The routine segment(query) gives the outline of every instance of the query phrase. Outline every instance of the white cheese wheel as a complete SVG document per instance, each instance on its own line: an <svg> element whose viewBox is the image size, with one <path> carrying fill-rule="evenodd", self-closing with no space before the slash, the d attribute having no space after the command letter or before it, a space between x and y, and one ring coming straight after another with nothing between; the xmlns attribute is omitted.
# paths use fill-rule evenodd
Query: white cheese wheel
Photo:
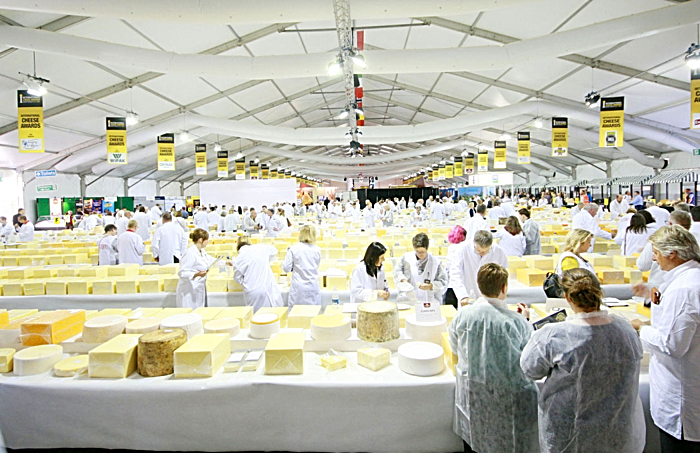
<svg viewBox="0 0 700 453"><path fill-rule="evenodd" d="M204 333L229 333L232 338L240 333L240 322L238 319L230 318L224 318L208 321L204 326Z"/></svg>
<svg viewBox="0 0 700 453"><path fill-rule="evenodd" d="M398 339L400 337L399 326L399 317L397 305L391 302L377 301L361 303L357 308L357 328L358 336L361 340L376 343L382 343Z"/></svg>
<svg viewBox="0 0 700 453"><path fill-rule="evenodd" d="M88 370L89 357L86 353L82 355L78 355L66 358L56 363L53 368L54 375L58 377L72 377L78 375L86 374Z"/></svg>
<svg viewBox="0 0 700 453"><path fill-rule="evenodd" d="M193 313L187 313L170 316L162 320L159 328L163 330L170 329L183 329L187 334L188 340L198 335L203 334L203 323L201 315Z"/></svg>
<svg viewBox="0 0 700 453"><path fill-rule="evenodd" d="M406 333L408 337L414 340L432 342L430 343L441 344L442 342L442 332L447 332L447 323L446 318L442 317L441 321L425 322L417 322L415 313L406 316Z"/></svg>
<svg viewBox="0 0 700 453"><path fill-rule="evenodd" d="M251 320L250 329L250 337L258 339L267 339L280 330L280 319L278 315L273 313L261 313L253 316Z"/></svg>
<svg viewBox="0 0 700 453"><path fill-rule="evenodd" d="M128 322L128 318L126 316L116 315L111 315L109 316L99 316L86 321L83 327L82 338L84 343L103 343L123 333L124 329Z"/></svg>
<svg viewBox="0 0 700 453"><path fill-rule="evenodd" d="M444 349L440 346L433 343L418 341L414 341L401 345L398 349L398 364L400 369L405 373L413 375L426 377L440 374L445 369L444 358Z"/></svg>
<svg viewBox="0 0 700 453"><path fill-rule="evenodd" d="M328 342L345 340L351 336L352 329L351 324L351 319L349 316L340 314L324 314L314 317L311 321L311 325L310 332L313 339L319 341L324 341Z"/></svg>
<svg viewBox="0 0 700 453"><path fill-rule="evenodd" d="M157 330L159 330L161 322L161 318L140 318L135 320L128 323L125 327L126 334L143 334Z"/></svg>
<svg viewBox="0 0 700 453"><path fill-rule="evenodd" d="M14 356L14 374L18 376L24 376L40 374L51 370L54 365L62 359L63 353L63 348L59 345L42 345L28 348L17 352Z"/></svg>

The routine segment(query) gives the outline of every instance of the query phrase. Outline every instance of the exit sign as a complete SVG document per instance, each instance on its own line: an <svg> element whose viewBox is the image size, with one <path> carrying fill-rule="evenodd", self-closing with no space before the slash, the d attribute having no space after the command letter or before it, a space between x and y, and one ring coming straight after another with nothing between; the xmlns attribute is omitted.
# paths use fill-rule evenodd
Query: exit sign
<svg viewBox="0 0 700 453"><path fill-rule="evenodd" d="M700 156L700 149L693 149L693 155Z"/></svg>

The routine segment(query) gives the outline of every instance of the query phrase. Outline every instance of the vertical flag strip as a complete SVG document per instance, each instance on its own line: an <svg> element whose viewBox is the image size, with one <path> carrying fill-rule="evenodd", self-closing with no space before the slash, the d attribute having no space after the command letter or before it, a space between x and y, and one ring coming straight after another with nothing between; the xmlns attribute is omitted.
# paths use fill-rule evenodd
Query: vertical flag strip
<svg viewBox="0 0 700 453"><path fill-rule="evenodd" d="M254 161L250 161L249 165L250 169L250 179L259 179L259 164Z"/></svg>
<svg viewBox="0 0 700 453"><path fill-rule="evenodd" d="M217 151L217 178L228 178L228 151Z"/></svg>
<svg viewBox="0 0 700 453"><path fill-rule="evenodd" d="M506 141L495 141L494 148L495 148L494 163L494 169L507 169L506 156L507 158L506 149Z"/></svg>
<svg viewBox="0 0 700 453"><path fill-rule="evenodd" d="M18 121L19 153L44 153L43 108L43 101L42 97L29 94L26 90L18 90L17 94L18 106Z"/></svg>
<svg viewBox="0 0 700 453"><path fill-rule="evenodd" d="M464 172L464 164L463 160L464 158L460 156L461 157L456 157L454 163L454 175L455 177L459 177L463 176Z"/></svg>
<svg viewBox="0 0 700 453"><path fill-rule="evenodd" d="M126 121L125 117L106 117L106 137L108 164L121 165L127 164Z"/></svg>
<svg viewBox="0 0 700 453"><path fill-rule="evenodd" d="M474 158L474 154L470 152L468 157L464 158L464 175L469 175L474 174L474 163L475 165Z"/></svg>
<svg viewBox="0 0 700 453"><path fill-rule="evenodd" d="M691 129L700 129L700 69L691 70Z"/></svg>
<svg viewBox="0 0 700 453"><path fill-rule="evenodd" d="M262 179L266 179L264 180L270 179L270 170L269 165L265 164L262 164L261 168L262 174Z"/></svg>
<svg viewBox="0 0 700 453"><path fill-rule="evenodd" d="M487 172L488 170L488 151L479 151L478 154L478 171L481 172Z"/></svg>
<svg viewBox="0 0 700 453"><path fill-rule="evenodd" d="M240 158L242 159L236 159L235 162L235 179L238 180L244 180L245 178L245 158Z"/></svg>
<svg viewBox="0 0 700 453"><path fill-rule="evenodd" d="M624 97L607 97L601 99L600 114L599 147L619 147L623 146L624 105Z"/></svg>
<svg viewBox="0 0 700 453"><path fill-rule="evenodd" d="M363 97L362 74L354 74L354 80L355 96L358 110L363 108ZM365 117L364 114L356 114L357 127L364 126Z"/></svg>
<svg viewBox="0 0 700 453"><path fill-rule="evenodd" d="M518 148L518 164L530 164L531 149L530 138L530 132L517 132Z"/></svg>
<svg viewBox="0 0 700 453"><path fill-rule="evenodd" d="M157 169L160 171L175 171L174 136L173 132L172 133L164 134L157 137L158 159Z"/></svg>
<svg viewBox="0 0 700 453"><path fill-rule="evenodd" d="M552 118L552 157L568 157L568 119L563 117Z"/></svg>
<svg viewBox="0 0 700 453"><path fill-rule="evenodd" d="M448 179L453 179L454 177L454 163L450 162L446 164L445 169L445 178Z"/></svg>
<svg viewBox="0 0 700 453"><path fill-rule="evenodd" d="M206 144L195 144L195 155L196 175L200 176L207 175L207 148Z"/></svg>
<svg viewBox="0 0 700 453"><path fill-rule="evenodd" d="M284 179L291 179L291 172L292 174L291 170L286 170L284 173Z"/></svg>
<svg viewBox="0 0 700 453"><path fill-rule="evenodd" d="M446 178L446 165L441 163L438 167L438 180L445 180Z"/></svg>

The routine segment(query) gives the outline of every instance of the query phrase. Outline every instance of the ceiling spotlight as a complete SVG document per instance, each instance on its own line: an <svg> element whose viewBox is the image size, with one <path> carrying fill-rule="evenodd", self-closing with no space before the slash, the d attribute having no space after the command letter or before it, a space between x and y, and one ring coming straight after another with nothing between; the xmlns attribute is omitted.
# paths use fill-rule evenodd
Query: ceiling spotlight
<svg viewBox="0 0 700 453"><path fill-rule="evenodd" d="M339 114L338 119L344 119L348 117L350 112L348 108L346 108Z"/></svg>
<svg viewBox="0 0 700 453"><path fill-rule="evenodd" d="M189 141L190 137L188 132L186 131L182 131L179 136L180 141L183 142Z"/></svg>
<svg viewBox="0 0 700 453"><path fill-rule="evenodd" d="M454 156L450 156L450 160L454 161L455 159L455 157Z"/></svg>
<svg viewBox="0 0 700 453"><path fill-rule="evenodd" d="M128 126L132 126L138 123L139 121L139 115L132 111L127 111L126 114L126 125Z"/></svg>
<svg viewBox="0 0 700 453"><path fill-rule="evenodd" d="M441 165L445 165L446 163L446 161L445 160L441 160L440 163Z"/></svg>
<svg viewBox="0 0 700 453"><path fill-rule="evenodd" d="M600 99L600 94L594 91L592 91L585 96L585 104L591 108L593 108L596 106Z"/></svg>
<svg viewBox="0 0 700 453"><path fill-rule="evenodd" d="M700 45L693 43L686 52L685 60L686 64L689 68L693 70L700 69Z"/></svg>
<svg viewBox="0 0 700 453"><path fill-rule="evenodd" d="M510 139L511 137L509 133L505 132L503 132L499 139L499 140L504 141L506 141Z"/></svg>
<svg viewBox="0 0 700 453"><path fill-rule="evenodd" d="M37 96L44 96L47 92L46 88L43 85L44 82L48 82L48 80L38 77L29 75L23 81L23 83L26 87L29 94Z"/></svg>
<svg viewBox="0 0 700 453"><path fill-rule="evenodd" d="M541 128L543 127L543 123L541 119L539 118L537 118L534 124L536 128Z"/></svg>
<svg viewBox="0 0 700 453"><path fill-rule="evenodd" d="M334 76L339 74L342 73L342 60L338 57L335 62L330 63L327 70L329 76Z"/></svg>
<svg viewBox="0 0 700 453"><path fill-rule="evenodd" d="M259 157L258 159L257 157L254 161L255 163L259 163L260 161Z"/></svg>
<svg viewBox="0 0 700 453"><path fill-rule="evenodd" d="M350 54L353 64L361 68L366 68L366 63L363 55L362 55L356 52L358 51L354 51Z"/></svg>
<svg viewBox="0 0 700 453"><path fill-rule="evenodd" d="M240 159L243 158L243 154L242 152L238 152L236 156L236 159Z"/></svg>
<svg viewBox="0 0 700 453"><path fill-rule="evenodd" d="M221 145L219 143L215 143L214 146L214 151L217 152L221 151L222 149Z"/></svg>
<svg viewBox="0 0 700 453"><path fill-rule="evenodd" d="M364 115L364 112L362 108L355 107L354 109L356 114L363 115Z"/></svg>

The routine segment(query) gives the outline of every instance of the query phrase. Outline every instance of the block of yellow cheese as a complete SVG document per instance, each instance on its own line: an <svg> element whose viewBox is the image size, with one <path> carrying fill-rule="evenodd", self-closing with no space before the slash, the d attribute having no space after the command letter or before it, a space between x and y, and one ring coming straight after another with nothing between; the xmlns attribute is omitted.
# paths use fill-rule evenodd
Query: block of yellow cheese
<svg viewBox="0 0 700 453"><path fill-rule="evenodd" d="M624 278L624 282L632 284L641 283L643 282L642 272L636 269L630 268L623 268Z"/></svg>
<svg viewBox="0 0 700 453"><path fill-rule="evenodd" d="M34 268L30 267L20 267L8 270L8 278L13 280L20 279L18 280L24 279L33 278Z"/></svg>
<svg viewBox="0 0 700 453"><path fill-rule="evenodd" d="M239 320L241 328L246 328L246 329L250 327L250 321L253 315L253 307L249 306L241 306L237 307L232 307L224 308L220 313L216 315L214 319L233 318Z"/></svg>
<svg viewBox="0 0 700 453"><path fill-rule="evenodd" d="M508 263L508 270L511 277L515 276L517 269L525 268L529 266L526 261L521 257L509 256L507 257Z"/></svg>
<svg viewBox="0 0 700 453"><path fill-rule="evenodd" d="M163 291L166 292L176 292L178 283L179 283L179 277L175 276L166 276L164 279L164 286Z"/></svg>
<svg viewBox="0 0 700 453"><path fill-rule="evenodd" d="M46 280L46 295L66 295L67 291L68 283L66 279L62 278L58 278L56 279Z"/></svg>
<svg viewBox="0 0 700 453"><path fill-rule="evenodd" d="M157 276L141 278L138 283L139 285L139 293L158 293L163 291L164 286L163 279Z"/></svg>
<svg viewBox="0 0 700 453"><path fill-rule="evenodd" d="M71 377L86 374L88 370L89 358L90 357L86 354L68 357L56 363L53 368L54 375L58 377Z"/></svg>
<svg viewBox="0 0 700 453"><path fill-rule="evenodd" d="M89 353L89 358L88 373L91 378L125 378L135 371L137 366L137 352L138 340L141 334L121 334L93 349Z"/></svg>
<svg viewBox="0 0 700 453"><path fill-rule="evenodd" d="M156 313L151 315L150 317L154 317L163 319L174 315L183 314L192 312L192 308L187 308L183 307L179 308L171 307L167 307Z"/></svg>
<svg viewBox="0 0 700 453"><path fill-rule="evenodd" d="M30 280L24 281L22 285L23 289L23 294L26 296L36 296L45 295L45 287L46 283L44 279L32 279Z"/></svg>
<svg viewBox="0 0 700 453"><path fill-rule="evenodd" d="M57 267L46 267L42 268L36 269L34 271L34 278L45 278L43 279L53 278L57 277L58 269Z"/></svg>
<svg viewBox="0 0 700 453"><path fill-rule="evenodd" d="M137 294L139 289L139 281L134 277L125 277L116 282L116 294Z"/></svg>
<svg viewBox="0 0 700 453"><path fill-rule="evenodd" d="M198 314L202 317L202 321L204 322L215 319L216 317L223 309L222 307L199 307L192 312Z"/></svg>
<svg viewBox="0 0 700 453"><path fill-rule="evenodd" d="M554 267L553 260L551 257L545 257L537 255L531 255L523 257L526 262L528 267L532 269L538 269L547 271L551 271Z"/></svg>
<svg viewBox="0 0 700 453"><path fill-rule="evenodd" d="M102 279L94 280L92 284L93 286L93 295L110 295L115 294L116 290L116 281L112 278L107 277Z"/></svg>
<svg viewBox="0 0 700 453"><path fill-rule="evenodd" d="M9 373L13 371L13 357L15 353L15 349L9 348L0 348L0 373Z"/></svg>
<svg viewBox="0 0 700 453"><path fill-rule="evenodd" d="M319 305L294 305L288 314L287 327L290 328L297 328L310 329L312 319L320 314L322 307Z"/></svg>
<svg viewBox="0 0 700 453"><path fill-rule="evenodd" d="M341 356L333 355L327 356L325 355L321 357L321 365L329 371L335 371L339 369L346 368L347 364L347 359Z"/></svg>
<svg viewBox="0 0 700 453"><path fill-rule="evenodd" d="M303 374L304 368L304 359L303 350L306 337L304 333L277 333L269 340L265 349L265 374L270 375L280 375Z"/></svg>
<svg viewBox="0 0 700 453"><path fill-rule="evenodd" d="M613 268L613 256L609 256L593 254L587 254L584 256L594 267L609 268Z"/></svg>
<svg viewBox="0 0 700 453"><path fill-rule="evenodd" d="M33 315L37 314L39 309L12 309L7 312L10 322Z"/></svg>
<svg viewBox="0 0 700 453"><path fill-rule="evenodd" d="M228 279L224 277L215 276L207 278L206 286L208 292L228 292Z"/></svg>
<svg viewBox="0 0 700 453"><path fill-rule="evenodd" d="M440 307L442 316L446 318L447 323L448 327L449 325L457 314L457 311L454 306L450 305L441 305Z"/></svg>
<svg viewBox="0 0 700 453"><path fill-rule="evenodd" d="M23 291L22 287L23 285L21 280L10 280L3 282L3 295L7 297L18 297L23 295Z"/></svg>
<svg viewBox="0 0 700 453"><path fill-rule="evenodd" d="M137 264L121 264L117 265L108 267L108 276L121 277L133 277L139 275L139 270L140 266Z"/></svg>
<svg viewBox="0 0 700 453"><path fill-rule="evenodd" d="M92 294L92 279L77 278L68 282L67 290L69 295L87 295Z"/></svg>
<svg viewBox="0 0 700 453"><path fill-rule="evenodd" d="M632 256L615 255L613 258L613 267L618 268L616 269L623 268L632 268L636 267L637 258Z"/></svg>
<svg viewBox="0 0 700 453"><path fill-rule="evenodd" d="M80 268L78 272L78 277L85 278L99 279L104 278L108 276L108 268L105 266L85 266L87 267Z"/></svg>
<svg viewBox="0 0 700 453"><path fill-rule="evenodd" d="M390 364L391 352L389 349L381 348L363 348L357 350L358 361L358 365L366 368L372 371L378 371Z"/></svg>
<svg viewBox="0 0 700 453"><path fill-rule="evenodd" d="M187 378L210 377L218 372L231 354L230 334L202 334L191 339L186 343L175 351L174 356L174 369L175 377L180 378Z"/></svg>
<svg viewBox="0 0 700 453"><path fill-rule="evenodd" d="M57 344L70 338L80 333L86 320L84 310L58 310L46 314L30 321L24 322L20 327L20 339L23 346L33 346L47 344Z"/></svg>
<svg viewBox="0 0 700 453"><path fill-rule="evenodd" d="M542 286L547 273L547 271L535 268L528 268L524 269L517 269L517 277L518 281L530 287Z"/></svg>
<svg viewBox="0 0 700 453"><path fill-rule="evenodd" d="M168 275L177 274L179 270L179 264L167 264L169 265L164 265L158 266L159 274L164 275Z"/></svg>
<svg viewBox="0 0 700 453"><path fill-rule="evenodd" d="M280 328L288 328L288 314L289 312L287 307L261 307L256 313L260 314L263 313L273 313L279 316L280 322Z"/></svg>
<svg viewBox="0 0 700 453"><path fill-rule="evenodd" d="M9 315L6 309L0 309L0 327L9 324L10 320Z"/></svg>
<svg viewBox="0 0 700 453"><path fill-rule="evenodd" d="M456 366L458 362L458 356L452 350L449 340L449 332L442 332L442 346L444 350L444 358L446 367L451 371L453 375L456 375Z"/></svg>
<svg viewBox="0 0 700 453"><path fill-rule="evenodd" d="M624 272L623 270L613 269L609 269L606 268L602 269L596 269L596 273L602 285L615 284L625 284Z"/></svg>
<svg viewBox="0 0 700 453"><path fill-rule="evenodd" d="M60 278L72 278L77 277L80 269L79 267L71 266L73 267L69 267L59 268L57 271L57 276Z"/></svg>
<svg viewBox="0 0 700 453"><path fill-rule="evenodd" d="M541 253L544 254L549 255L555 253L556 253L557 249L554 244L542 244L541 247Z"/></svg>

